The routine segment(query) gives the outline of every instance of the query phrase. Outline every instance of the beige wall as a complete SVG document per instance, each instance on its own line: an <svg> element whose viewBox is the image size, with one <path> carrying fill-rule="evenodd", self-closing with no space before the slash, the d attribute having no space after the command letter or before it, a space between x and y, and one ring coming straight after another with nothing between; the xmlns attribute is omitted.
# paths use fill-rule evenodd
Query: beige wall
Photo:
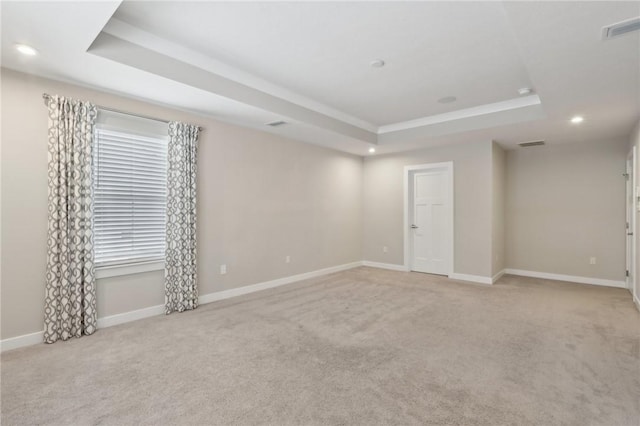
<svg viewBox="0 0 640 426"><path fill-rule="evenodd" d="M492 277L504 270L506 266L505 245L505 213L506 206L505 202L506 188L506 153L497 143L493 142L492 145Z"/></svg>
<svg viewBox="0 0 640 426"><path fill-rule="evenodd" d="M198 236L200 293L204 294L362 260L362 158L260 132L223 123L207 118L75 86L38 78L2 69L2 213L1 339L42 331L46 245L47 200L47 112L41 97L42 93L59 94L89 100L97 104L154 117L192 122L204 127L200 143L198 189ZM102 317L161 304L164 300L162 271L98 280L98 315ZM222 262L228 264L228 275L219 275L219 266ZM283 262L286 255L291 255L291 264Z"/></svg>
<svg viewBox="0 0 640 426"><path fill-rule="evenodd" d="M621 177L629 141L589 144L571 144L505 151L493 142L474 142L394 154L362 158L154 105L2 69L2 168L1 339L37 332L42 329L47 213L46 139L47 113L40 96L43 92L63 94L134 113L195 123L204 127L199 150L199 279L201 295L361 260L403 265L403 166L449 161L454 161L455 211L455 250L454 269L456 273L489 277L507 268L617 280L624 279L624 182ZM98 279L98 313L102 317L163 304L164 300L162 271ZM640 122L630 139L640 150ZM219 275L219 264L228 264L228 275ZM590 255L598 258L597 265L588 265ZM283 261L290 254L291 264Z"/></svg>
<svg viewBox="0 0 640 426"><path fill-rule="evenodd" d="M450 161L454 162L454 221L455 229L454 272L487 277L491 277L491 242L492 206L491 197L492 183L491 161L492 157L491 142L468 143L387 155L366 157L364 163L364 235L363 252L365 260L400 265L404 264L403 245L404 232L403 227L404 214L403 209L403 183L405 166ZM383 252L383 246L388 246L388 253Z"/></svg>
<svg viewBox="0 0 640 426"><path fill-rule="evenodd" d="M628 141L619 140L599 143L576 143L509 150L507 154L507 199L506 206L507 264L508 268L585 277L615 280L624 280L625 262L625 182L623 178ZM589 265L590 256L597 257L597 265Z"/></svg>

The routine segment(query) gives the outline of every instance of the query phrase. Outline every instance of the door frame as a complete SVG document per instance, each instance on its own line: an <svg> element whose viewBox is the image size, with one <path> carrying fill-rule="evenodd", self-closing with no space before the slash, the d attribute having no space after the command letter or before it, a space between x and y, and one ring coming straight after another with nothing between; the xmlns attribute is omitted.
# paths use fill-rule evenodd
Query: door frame
<svg viewBox="0 0 640 426"><path fill-rule="evenodd" d="M454 165L452 160L448 162L443 162L406 166L404 168L404 220L403 224L404 228L403 236L404 240L404 270L411 271L411 243L409 216L410 216L410 207L413 201L413 194L409 193L410 184L410 180L415 172L427 171L438 168L445 169L448 179L448 187L446 191L450 205L449 210L449 225L446 234L450 242L449 247L449 262L447 274L450 278L454 270L455 227L454 220Z"/></svg>
<svg viewBox="0 0 640 426"><path fill-rule="evenodd" d="M629 276L625 277L625 281L633 297L636 298L636 284L637 279L636 274L636 246L638 239L636 222L639 194L636 179L637 155L635 146L634 145L627 155L625 163L625 174L627 174L625 182L625 214L626 220L629 224L629 228L625 231L633 233L631 240L631 247L629 247L628 236L626 236L625 243L626 260L625 265L629 272ZM629 183L631 186L631 194L628 194ZM628 170L629 162L631 165L631 170ZM631 198L631 206L629 206L629 198Z"/></svg>

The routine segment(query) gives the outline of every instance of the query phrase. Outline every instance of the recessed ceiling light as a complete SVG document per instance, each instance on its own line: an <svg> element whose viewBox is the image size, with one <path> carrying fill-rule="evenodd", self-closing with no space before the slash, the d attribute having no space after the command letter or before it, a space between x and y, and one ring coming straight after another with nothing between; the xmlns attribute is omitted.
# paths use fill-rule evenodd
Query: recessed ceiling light
<svg viewBox="0 0 640 426"><path fill-rule="evenodd" d="M370 66L376 68L380 68L384 66L385 65L385 61L381 59L376 59L370 62Z"/></svg>
<svg viewBox="0 0 640 426"><path fill-rule="evenodd" d="M368 152L372 154L376 152L376 149L374 147L370 147L372 148L369 148Z"/></svg>
<svg viewBox="0 0 640 426"><path fill-rule="evenodd" d="M21 53L28 56L33 56L37 54L37 50L30 46L22 44L16 44L15 48Z"/></svg>
<svg viewBox="0 0 640 426"><path fill-rule="evenodd" d="M532 93L533 91L533 89L527 87L523 87L518 90L518 94L522 96L528 95Z"/></svg>
<svg viewBox="0 0 640 426"><path fill-rule="evenodd" d="M585 119L581 116L575 116L570 119L571 123L578 124L583 122L584 120Z"/></svg>
<svg viewBox="0 0 640 426"><path fill-rule="evenodd" d="M445 104L454 102L458 99L454 96L447 96L437 100L438 103Z"/></svg>

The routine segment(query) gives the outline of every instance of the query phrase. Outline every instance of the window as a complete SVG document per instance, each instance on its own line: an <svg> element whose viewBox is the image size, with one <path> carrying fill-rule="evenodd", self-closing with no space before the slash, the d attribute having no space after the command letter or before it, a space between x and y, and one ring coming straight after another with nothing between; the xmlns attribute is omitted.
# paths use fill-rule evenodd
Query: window
<svg viewBox="0 0 640 426"><path fill-rule="evenodd" d="M104 113L100 111L94 137L94 227L95 261L97 267L120 266L143 263L164 261L165 245L165 224L167 161L167 147L166 124L162 126L166 130L163 136L160 130L148 131L140 120L151 121L114 113ZM153 122L150 126L157 126L159 122Z"/></svg>

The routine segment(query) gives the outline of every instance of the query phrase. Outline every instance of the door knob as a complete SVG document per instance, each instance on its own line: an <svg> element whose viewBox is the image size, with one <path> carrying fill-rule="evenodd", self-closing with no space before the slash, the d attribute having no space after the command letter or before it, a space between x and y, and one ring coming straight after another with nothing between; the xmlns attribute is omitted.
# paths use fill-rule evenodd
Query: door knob
<svg viewBox="0 0 640 426"><path fill-rule="evenodd" d="M414 224L412 224L411 227L411 229L416 229L419 227Z"/></svg>

